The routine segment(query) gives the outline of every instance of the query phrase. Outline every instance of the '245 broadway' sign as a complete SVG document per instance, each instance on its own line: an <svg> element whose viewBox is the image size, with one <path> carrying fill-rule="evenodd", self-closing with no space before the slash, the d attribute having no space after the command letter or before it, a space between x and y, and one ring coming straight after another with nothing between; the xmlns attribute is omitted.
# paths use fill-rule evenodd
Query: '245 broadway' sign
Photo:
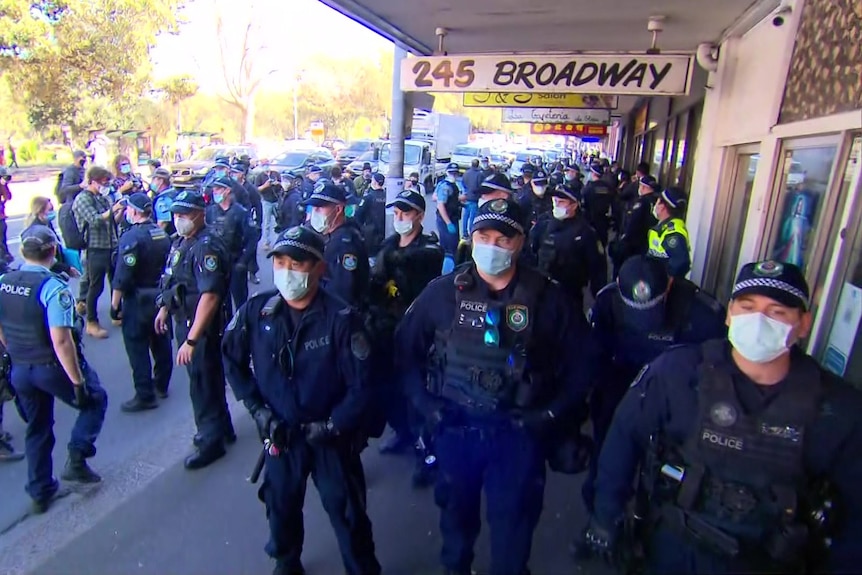
<svg viewBox="0 0 862 575"><path fill-rule="evenodd" d="M405 91L440 92L575 92L644 95L679 95L688 93L692 75L693 57L685 55L600 55L584 54L563 56L549 55L476 55L470 56L406 58L401 62L401 89Z"/></svg>

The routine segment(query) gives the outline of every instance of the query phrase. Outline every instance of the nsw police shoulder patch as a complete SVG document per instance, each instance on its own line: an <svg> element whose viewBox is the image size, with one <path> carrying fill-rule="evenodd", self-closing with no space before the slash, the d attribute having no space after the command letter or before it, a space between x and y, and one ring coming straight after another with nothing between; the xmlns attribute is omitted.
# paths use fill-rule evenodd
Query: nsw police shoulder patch
<svg viewBox="0 0 862 575"><path fill-rule="evenodd" d="M72 307L73 302L73 298L71 294L68 290L64 290L59 293L58 297L58 301L62 309L66 310Z"/></svg>
<svg viewBox="0 0 862 575"><path fill-rule="evenodd" d="M674 235L667 239L667 246L670 248L674 248L678 245L679 241L677 237Z"/></svg>
<svg viewBox="0 0 862 575"><path fill-rule="evenodd" d="M137 260L135 254L128 254L124 255L123 260L124 264L129 267L134 267L136 264Z"/></svg>
<svg viewBox="0 0 862 575"><path fill-rule="evenodd" d="M363 361L367 359L370 353L370 345L367 338L363 332L356 332L351 335L350 346L352 354L359 360Z"/></svg>
<svg viewBox="0 0 862 575"><path fill-rule="evenodd" d="M173 254L171 257L171 266L174 266L178 264L181 256L182 255L179 249L177 249Z"/></svg>
<svg viewBox="0 0 862 575"><path fill-rule="evenodd" d="M208 271L213 272L218 269L218 261L216 255L205 255L203 262L204 268Z"/></svg>
<svg viewBox="0 0 862 575"><path fill-rule="evenodd" d="M354 271L357 267L358 263L357 258L354 254L345 254L342 259L342 264L344 268L349 271Z"/></svg>
<svg viewBox="0 0 862 575"><path fill-rule="evenodd" d="M516 332L523 331L528 326L529 322L528 310L527 306L514 304L516 305L508 305L506 309L506 321L509 328Z"/></svg>

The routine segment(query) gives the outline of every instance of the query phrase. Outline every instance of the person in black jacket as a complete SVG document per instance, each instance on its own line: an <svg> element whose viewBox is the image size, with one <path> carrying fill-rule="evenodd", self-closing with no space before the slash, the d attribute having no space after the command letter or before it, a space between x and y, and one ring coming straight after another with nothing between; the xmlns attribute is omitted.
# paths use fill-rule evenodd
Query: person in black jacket
<svg viewBox="0 0 862 575"><path fill-rule="evenodd" d="M60 177L56 192L59 204L71 203L81 190L86 188L84 180L84 167L86 163L86 156L85 152L78 150L73 153L73 164L65 168Z"/></svg>

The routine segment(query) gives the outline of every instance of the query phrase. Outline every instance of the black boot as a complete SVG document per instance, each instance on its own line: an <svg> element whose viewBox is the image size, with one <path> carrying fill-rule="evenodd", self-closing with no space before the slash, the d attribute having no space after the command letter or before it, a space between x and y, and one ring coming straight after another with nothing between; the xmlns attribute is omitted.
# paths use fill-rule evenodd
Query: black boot
<svg viewBox="0 0 862 575"><path fill-rule="evenodd" d="M121 404L121 411L128 413L134 413L154 409L158 407L158 404L155 398L149 399L141 399L137 394L134 398Z"/></svg>
<svg viewBox="0 0 862 575"><path fill-rule="evenodd" d="M43 499L33 500L31 504L31 510L33 514L40 515L45 513L55 501L72 493L70 488L60 485L57 490L49 497Z"/></svg>
<svg viewBox="0 0 862 575"><path fill-rule="evenodd" d="M296 564L292 564L281 560L277 560L272 575L306 575L306 572L301 563Z"/></svg>
<svg viewBox="0 0 862 575"><path fill-rule="evenodd" d="M61 476L62 480L89 484L101 482L101 477L90 468L82 454L78 451L70 450L66 464Z"/></svg>
<svg viewBox="0 0 862 575"><path fill-rule="evenodd" d="M195 451L185 459L184 464L186 469L193 470L204 468L222 457L226 454L225 448L223 442L220 441L206 446L197 447Z"/></svg>
<svg viewBox="0 0 862 575"><path fill-rule="evenodd" d="M412 484L414 488L421 489L431 486L434 482L436 475L437 462L435 456L429 453L423 458L418 459L415 466L412 478Z"/></svg>

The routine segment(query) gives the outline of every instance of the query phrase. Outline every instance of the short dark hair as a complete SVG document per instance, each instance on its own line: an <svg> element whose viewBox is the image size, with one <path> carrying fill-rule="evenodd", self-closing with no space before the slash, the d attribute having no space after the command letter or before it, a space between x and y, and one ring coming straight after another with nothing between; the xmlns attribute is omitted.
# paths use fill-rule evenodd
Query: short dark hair
<svg viewBox="0 0 862 575"><path fill-rule="evenodd" d="M330 171L330 174L331 178L338 178L342 176L342 170L340 166L333 166Z"/></svg>
<svg viewBox="0 0 862 575"><path fill-rule="evenodd" d="M479 161L478 159L473 159L471 162L471 166L475 168L476 167L478 167L480 162Z"/></svg>
<svg viewBox="0 0 862 575"><path fill-rule="evenodd" d="M37 262L42 262L49 259L57 246L55 243L49 244L41 244L26 242L22 242L20 250L23 257L27 260Z"/></svg>
<svg viewBox="0 0 862 575"><path fill-rule="evenodd" d="M642 162L637 165L636 170L637 172L642 174L644 175L648 175L650 169L649 165L645 162Z"/></svg>
<svg viewBox="0 0 862 575"><path fill-rule="evenodd" d="M113 178L113 174L106 169L100 166L93 166L88 169L86 176L88 181L93 182L91 181L110 180Z"/></svg>

